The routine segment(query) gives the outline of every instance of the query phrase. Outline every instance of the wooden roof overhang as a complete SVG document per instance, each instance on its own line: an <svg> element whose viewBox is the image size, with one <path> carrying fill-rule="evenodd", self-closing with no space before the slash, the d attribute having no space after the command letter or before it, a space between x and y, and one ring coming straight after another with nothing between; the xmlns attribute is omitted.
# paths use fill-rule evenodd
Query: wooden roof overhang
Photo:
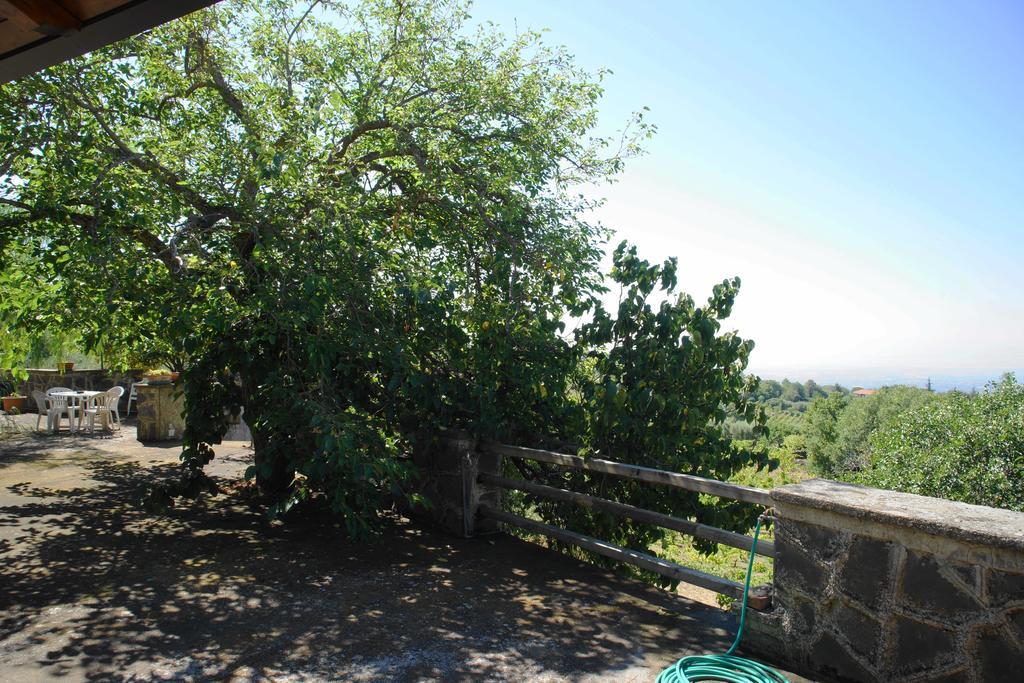
<svg viewBox="0 0 1024 683"><path fill-rule="evenodd" d="M218 0L0 0L0 83L9 81L99 48L212 4Z"/></svg>

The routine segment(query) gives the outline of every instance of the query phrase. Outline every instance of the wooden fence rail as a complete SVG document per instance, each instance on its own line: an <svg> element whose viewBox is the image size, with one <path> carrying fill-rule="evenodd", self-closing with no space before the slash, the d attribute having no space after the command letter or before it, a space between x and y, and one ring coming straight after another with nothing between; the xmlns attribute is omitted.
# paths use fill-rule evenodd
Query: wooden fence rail
<svg viewBox="0 0 1024 683"><path fill-rule="evenodd" d="M699 586L740 600L744 594L742 584L686 567L658 557L605 542L594 538L529 519L503 511L483 507L479 510L481 515L531 532L538 533L616 560L640 567L671 579Z"/></svg>
<svg viewBox="0 0 1024 683"><path fill-rule="evenodd" d="M479 446L480 452L520 459L537 461L572 468L603 473L658 485L663 485L768 507L772 502L769 491L691 475L599 459L494 443L486 443ZM588 536L500 510L484 506L479 509L480 516L546 536L678 581L700 586L737 599L743 597L743 586L736 582L692 569L647 553L625 548ZM575 504L647 524L651 524L749 551L753 546L753 539L749 536L586 494L488 473L479 473L477 482L500 488L520 490L536 496ZM770 606L770 599L752 589L749 604L755 610ZM754 551L766 557L775 558L775 546L771 541L759 541Z"/></svg>
<svg viewBox="0 0 1024 683"><path fill-rule="evenodd" d="M492 443L480 445L481 451L514 458L544 462L579 469L610 474L626 478L698 492L769 507L772 505L770 492L766 490L690 475L634 465L593 458L588 458L549 451Z"/></svg>
<svg viewBox="0 0 1024 683"><path fill-rule="evenodd" d="M537 496L555 500L574 503L581 506L598 510L646 524L675 530L685 534L706 539L744 550L749 551L754 543L752 537L684 519L589 495L525 481L481 473L478 478L480 482L508 489L520 490ZM774 558L775 554L774 544L770 541L759 540L755 552L760 555Z"/></svg>

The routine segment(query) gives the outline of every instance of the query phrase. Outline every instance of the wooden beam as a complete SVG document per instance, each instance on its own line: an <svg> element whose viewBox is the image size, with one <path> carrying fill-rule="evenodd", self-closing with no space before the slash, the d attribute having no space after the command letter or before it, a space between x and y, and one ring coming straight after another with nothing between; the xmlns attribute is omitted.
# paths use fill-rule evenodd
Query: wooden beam
<svg viewBox="0 0 1024 683"><path fill-rule="evenodd" d="M752 537L714 527L589 495L530 482L481 473L477 478L480 482L504 488L511 488L549 499L574 503L580 506L598 510L643 523L675 530L690 535L713 541L749 552L753 544ZM755 553L767 557L775 558L775 547L771 541L758 540Z"/></svg>
<svg viewBox="0 0 1024 683"><path fill-rule="evenodd" d="M54 0L7 0L10 5L37 25L36 31L48 35L57 35L74 30L80 30L83 22L58 2Z"/></svg>
<svg viewBox="0 0 1024 683"><path fill-rule="evenodd" d="M506 512L485 507L480 507L479 515L532 532L544 535L618 561L642 568L674 580L698 586L738 599L743 598L743 586L736 582L682 566L676 563L648 554L622 547Z"/></svg>
<svg viewBox="0 0 1024 683"><path fill-rule="evenodd" d="M132 0L123 4L113 6L103 3L108 9L101 14L88 16L82 23L81 30L64 33L61 37L39 35L36 40L3 47L0 51L0 83L10 81L97 49L215 3L218 0ZM24 24L32 20L21 20L25 15L18 16L18 22ZM15 24L14 19L6 24Z"/></svg>
<svg viewBox="0 0 1024 683"><path fill-rule="evenodd" d="M532 460L590 471L599 472L641 481L668 486L769 507L773 505L770 492L762 489L724 482L707 478L594 458L586 458L549 451L492 443L480 445L480 450L494 454L528 460Z"/></svg>

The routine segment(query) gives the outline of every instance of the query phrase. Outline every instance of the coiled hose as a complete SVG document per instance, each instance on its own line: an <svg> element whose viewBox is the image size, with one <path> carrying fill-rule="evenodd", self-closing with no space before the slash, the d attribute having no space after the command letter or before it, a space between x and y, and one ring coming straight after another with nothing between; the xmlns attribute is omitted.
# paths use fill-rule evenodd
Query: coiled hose
<svg viewBox="0 0 1024 683"><path fill-rule="evenodd" d="M761 525L765 515L760 515L755 526L752 546L750 551L741 607L738 630L733 643L726 653L718 655L700 655L683 657L662 671L656 679L656 683L694 683L700 681L718 681L724 683L790 683L777 670L761 663L731 654L738 648L743 634L752 569Z"/></svg>

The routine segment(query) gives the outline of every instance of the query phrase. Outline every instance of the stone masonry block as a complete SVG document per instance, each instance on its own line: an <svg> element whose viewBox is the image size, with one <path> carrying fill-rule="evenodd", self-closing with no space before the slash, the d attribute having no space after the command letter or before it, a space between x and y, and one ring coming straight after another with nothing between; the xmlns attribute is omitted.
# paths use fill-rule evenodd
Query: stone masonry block
<svg viewBox="0 0 1024 683"><path fill-rule="evenodd" d="M1008 611L1006 614L1006 618L1011 628L1015 633L1020 644L1024 645L1024 607Z"/></svg>
<svg viewBox="0 0 1024 683"><path fill-rule="evenodd" d="M790 538L802 547L815 558L827 563L833 561L843 549L845 539L842 533L822 526L789 520L786 520L779 524L777 536Z"/></svg>
<svg viewBox="0 0 1024 683"><path fill-rule="evenodd" d="M927 678L927 683L972 683L972 678L967 668L962 666L958 666L952 669L930 675Z"/></svg>
<svg viewBox="0 0 1024 683"><path fill-rule="evenodd" d="M773 654L777 663L798 673L826 681L939 682L1024 681L1024 517L1022 513L824 480L813 480L774 488L771 494L778 518L775 567L776 629L767 635L751 630L749 647Z"/></svg>
<svg viewBox="0 0 1024 683"><path fill-rule="evenodd" d="M489 452L485 453L481 452L478 456L477 466L480 472L486 472L492 474L499 475L500 471L502 456L496 453Z"/></svg>
<svg viewBox="0 0 1024 683"><path fill-rule="evenodd" d="M864 537L855 537L852 543L839 578L840 589L847 595L872 608L879 608L893 588L890 581L893 549L892 543Z"/></svg>
<svg viewBox="0 0 1024 683"><path fill-rule="evenodd" d="M497 522L481 517L478 513L481 505L501 509L501 492L498 488L480 484L477 480L481 467L476 441L464 432L450 431L422 441L413 454L413 461L417 468L416 476L411 483L410 492L416 492L427 498L431 504L429 508L404 506L410 514L423 518L450 533L462 537L469 537L476 534L497 531ZM483 464L497 466L491 458Z"/></svg>
<svg viewBox="0 0 1024 683"><path fill-rule="evenodd" d="M458 448L451 444L444 444L435 450L431 466L439 471L448 472L457 472L462 469L466 451Z"/></svg>
<svg viewBox="0 0 1024 683"><path fill-rule="evenodd" d="M435 474L432 478L436 488L437 493L440 498L454 507L460 507L464 501L465 486L461 472L440 472Z"/></svg>
<svg viewBox="0 0 1024 683"><path fill-rule="evenodd" d="M831 634L825 633L815 642L810 651L811 663L815 670L843 683L864 683L879 680L876 674L861 663Z"/></svg>
<svg viewBox="0 0 1024 683"><path fill-rule="evenodd" d="M955 656L955 635L952 630L897 614L894 625L894 659L897 669L896 674L910 674L943 667L953 663Z"/></svg>
<svg viewBox="0 0 1024 683"><path fill-rule="evenodd" d="M984 683L1019 683L1024 677L1024 650L1002 629L984 629L977 634L974 653L977 669Z"/></svg>
<svg viewBox="0 0 1024 683"><path fill-rule="evenodd" d="M794 630L803 637L809 636L814 630L818 621L816 604L812 601L806 600L799 598L795 598L793 602L795 618L793 624Z"/></svg>
<svg viewBox="0 0 1024 683"><path fill-rule="evenodd" d="M1012 602L1024 601L1024 574L1011 573L1002 571L990 570L987 579L987 591L989 603L994 606L1002 606Z"/></svg>
<svg viewBox="0 0 1024 683"><path fill-rule="evenodd" d="M952 562L948 562L944 564L944 570L956 577L970 588L970 594L981 597L981 567L968 565L963 565Z"/></svg>
<svg viewBox="0 0 1024 683"><path fill-rule="evenodd" d="M972 618L982 607L973 595L973 585L968 589L944 576L942 571L945 567L954 576L963 576L948 569L946 565L933 556L920 554L910 551L907 556L901 579L901 599L907 605L960 621Z"/></svg>
<svg viewBox="0 0 1024 683"><path fill-rule="evenodd" d="M836 627L855 652L871 661L875 660L878 654L882 633L882 624L867 613L851 605L841 603L834 612L834 619Z"/></svg>
<svg viewBox="0 0 1024 683"><path fill-rule="evenodd" d="M792 543L785 536L779 536L776 541L776 554L775 569L778 581L785 585L794 587L811 595L821 595L826 588L828 576L826 569L813 558L807 554L798 546Z"/></svg>

